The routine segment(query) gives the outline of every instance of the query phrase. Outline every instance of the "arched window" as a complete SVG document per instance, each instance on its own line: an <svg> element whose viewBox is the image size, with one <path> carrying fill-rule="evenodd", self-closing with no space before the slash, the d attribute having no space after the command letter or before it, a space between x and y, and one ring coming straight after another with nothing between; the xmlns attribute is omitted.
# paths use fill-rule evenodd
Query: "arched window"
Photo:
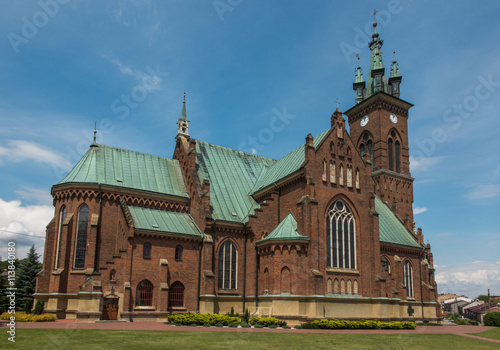
<svg viewBox="0 0 500 350"><path fill-rule="evenodd" d="M177 281L170 286L169 293L169 307L184 307L184 289L185 289L183 284Z"/></svg>
<svg viewBox="0 0 500 350"><path fill-rule="evenodd" d="M345 281L343 278L340 283L340 294L345 294Z"/></svg>
<svg viewBox="0 0 500 350"><path fill-rule="evenodd" d="M355 185L356 189L360 189L360 184L359 173L359 169L356 169L355 176Z"/></svg>
<svg viewBox="0 0 500 350"><path fill-rule="evenodd" d="M322 163L322 181L327 181L327 165L326 160L323 160Z"/></svg>
<svg viewBox="0 0 500 350"><path fill-rule="evenodd" d="M333 141L331 142L330 143L330 151L333 155L335 152L335 146Z"/></svg>
<svg viewBox="0 0 500 350"><path fill-rule="evenodd" d="M285 293L291 293L291 274L289 268L285 266L285 267L282 268L280 276L280 291L282 294Z"/></svg>
<svg viewBox="0 0 500 350"><path fill-rule="evenodd" d="M332 161L330 163L330 181L331 183L335 183L335 163L336 162Z"/></svg>
<svg viewBox="0 0 500 350"><path fill-rule="evenodd" d="M346 168L347 187L352 187L352 166L349 166L349 164Z"/></svg>
<svg viewBox="0 0 500 350"><path fill-rule="evenodd" d="M391 269L389 261L384 257L382 257L381 261L383 270L388 272L389 274L391 273Z"/></svg>
<svg viewBox="0 0 500 350"><path fill-rule="evenodd" d="M270 285L269 276L269 272L268 268L265 268L263 275L263 294L268 294L269 292Z"/></svg>
<svg viewBox="0 0 500 350"><path fill-rule="evenodd" d="M344 165L340 164L339 169L339 185L343 186L344 184L344 175L343 166Z"/></svg>
<svg viewBox="0 0 500 350"><path fill-rule="evenodd" d="M109 276L110 281L111 281L115 282L116 280L116 270L114 269L113 268L110 272L110 278Z"/></svg>
<svg viewBox="0 0 500 350"><path fill-rule="evenodd" d="M371 140L368 140L367 144L367 148L370 156L371 165L372 171L373 169L373 144Z"/></svg>
<svg viewBox="0 0 500 350"><path fill-rule="evenodd" d="M359 148L360 154L362 157L364 156L365 152L365 145L363 144L361 144Z"/></svg>
<svg viewBox="0 0 500 350"><path fill-rule="evenodd" d="M230 241L226 241L220 248L219 253L219 268L218 289L237 289L236 277L237 279L237 252L236 248Z"/></svg>
<svg viewBox="0 0 500 350"><path fill-rule="evenodd" d="M403 272L404 286L406 287L406 291L407 297L413 297L414 294L413 289L413 276L412 267L409 261L408 260L404 262L403 268Z"/></svg>
<svg viewBox="0 0 500 350"><path fill-rule="evenodd" d="M335 268L356 269L355 227L354 217L348 206L342 201L342 200L338 200L332 204L327 214L327 266Z"/></svg>
<svg viewBox="0 0 500 350"><path fill-rule="evenodd" d="M177 247L176 245L175 252L175 260L178 261L182 260L182 254L183 250L182 246L178 245Z"/></svg>
<svg viewBox="0 0 500 350"><path fill-rule="evenodd" d="M353 287L353 294L357 295L358 293L358 281L356 280L354 280Z"/></svg>
<svg viewBox="0 0 500 350"><path fill-rule="evenodd" d="M152 306L153 296L153 285L149 280L145 279L144 279L137 285L136 294L136 306Z"/></svg>
<svg viewBox="0 0 500 350"><path fill-rule="evenodd" d="M82 204L78 211L77 236L75 245L74 264L74 269L81 269L85 268L85 260L87 241L87 234L89 213L89 209L86 204Z"/></svg>
<svg viewBox="0 0 500 350"><path fill-rule="evenodd" d="M347 288L346 293L348 294L352 294L352 284L351 280L348 280L347 283Z"/></svg>
<svg viewBox="0 0 500 350"><path fill-rule="evenodd" d="M145 242L143 246L143 259L151 259L151 243L147 242Z"/></svg>
<svg viewBox="0 0 500 350"><path fill-rule="evenodd" d="M331 294L332 292L332 280L329 278L327 281L327 294Z"/></svg>
<svg viewBox="0 0 500 350"><path fill-rule="evenodd" d="M388 144L388 154L389 166L389 170L393 171L394 170L393 161L393 140L390 138L389 137Z"/></svg>
<svg viewBox="0 0 500 350"><path fill-rule="evenodd" d="M400 173L400 145L399 141L396 141L395 144L395 158L396 172Z"/></svg>
<svg viewBox="0 0 500 350"><path fill-rule="evenodd" d="M334 292L332 293L336 294L339 294L339 283L338 279L335 279L334 282Z"/></svg>
<svg viewBox="0 0 500 350"><path fill-rule="evenodd" d="M58 270L59 264L59 258L60 248L61 238L63 223L66 217L67 212L67 208L63 205L60 210L59 220L58 233L56 246L55 263L54 268Z"/></svg>

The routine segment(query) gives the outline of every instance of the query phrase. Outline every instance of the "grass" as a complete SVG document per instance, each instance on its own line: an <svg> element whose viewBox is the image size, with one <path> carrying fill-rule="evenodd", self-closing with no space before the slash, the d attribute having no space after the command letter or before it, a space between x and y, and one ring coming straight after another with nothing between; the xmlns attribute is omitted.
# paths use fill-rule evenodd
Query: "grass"
<svg viewBox="0 0 500 350"><path fill-rule="evenodd" d="M489 330L481 333L476 333L472 335L474 335L492 339L499 340L500 340L500 328L496 328L496 329Z"/></svg>
<svg viewBox="0 0 500 350"><path fill-rule="evenodd" d="M18 329L16 333L16 341L15 348L20 349L103 349L107 350L116 349L256 349L377 349L440 349L451 348L455 350L462 349L498 349L498 344L454 335L444 334L358 335L336 334L249 333L227 332L194 332L172 331L137 331L103 330L47 329ZM6 343L8 339L0 339L0 349Z"/></svg>

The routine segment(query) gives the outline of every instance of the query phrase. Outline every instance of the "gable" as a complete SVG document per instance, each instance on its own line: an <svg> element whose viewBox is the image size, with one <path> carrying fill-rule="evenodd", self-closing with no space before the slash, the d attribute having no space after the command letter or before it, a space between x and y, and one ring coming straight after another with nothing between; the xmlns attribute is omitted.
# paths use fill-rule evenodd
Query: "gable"
<svg viewBox="0 0 500 350"><path fill-rule="evenodd" d="M255 193L292 174L301 168L305 160L305 144L302 145L286 155L268 168L256 184L251 193ZM315 148L318 147L330 130L330 128L313 139L313 144Z"/></svg>

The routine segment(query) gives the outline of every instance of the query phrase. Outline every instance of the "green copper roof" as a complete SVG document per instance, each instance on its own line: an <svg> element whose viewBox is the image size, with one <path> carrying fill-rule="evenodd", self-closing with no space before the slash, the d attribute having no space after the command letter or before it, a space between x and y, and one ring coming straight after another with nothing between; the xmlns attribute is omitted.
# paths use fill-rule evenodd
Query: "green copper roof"
<svg viewBox="0 0 500 350"><path fill-rule="evenodd" d="M197 162L199 166L199 175L202 180L209 180L210 184L210 201L213 209L212 214L215 219L234 222L247 222L249 213L258 206L254 199L249 195L264 168L270 166L276 162L275 160L212 144L201 141L197 141Z"/></svg>
<svg viewBox="0 0 500 350"><path fill-rule="evenodd" d="M109 185L117 187L177 196L188 198L179 163L175 160L122 149L103 145L94 144L90 148L77 164L63 180L58 183L58 185L70 183L87 183Z"/></svg>
<svg viewBox="0 0 500 350"><path fill-rule="evenodd" d="M261 240L256 242L256 244L272 241L278 240L283 241L300 240L309 241L309 238L300 234L297 230L297 223L293 215L290 212L281 222L268 236Z"/></svg>
<svg viewBox="0 0 500 350"><path fill-rule="evenodd" d="M421 245L419 245L397 217L393 213L376 195L375 197L375 209L379 215L379 233L380 241L382 242L421 248Z"/></svg>
<svg viewBox="0 0 500 350"><path fill-rule="evenodd" d="M201 238L203 235L190 215L186 213L181 213L155 209L133 206L127 206L133 218L135 229L142 230L151 231L168 234L178 234Z"/></svg>
<svg viewBox="0 0 500 350"><path fill-rule="evenodd" d="M268 168L256 184L252 191L254 193L284 178L300 169L305 160L305 144L302 145L285 156ZM313 139L313 144L315 149L321 142L330 130L327 130Z"/></svg>

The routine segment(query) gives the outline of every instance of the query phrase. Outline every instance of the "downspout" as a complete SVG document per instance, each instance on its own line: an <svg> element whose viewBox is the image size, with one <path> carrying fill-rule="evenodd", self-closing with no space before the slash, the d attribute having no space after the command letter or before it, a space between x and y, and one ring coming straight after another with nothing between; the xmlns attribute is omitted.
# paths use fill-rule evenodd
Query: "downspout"
<svg viewBox="0 0 500 350"><path fill-rule="evenodd" d="M422 256L425 250L425 246L424 246L419 256L419 263L420 279L420 283L421 301L421 305L422 319L422 323L424 319L424 302L423 298L422 275L422 267L421 269L422 263Z"/></svg>
<svg viewBox="0 0 500 350"><path fill-rule="evenodd" d="M244 243L243 247L244 253L243 272L243 296L242 309L243 314L245 314L246 291L246 265L247 253L246 249L247 239L247 225L245 222L244 227Z"/></svg>
<svg viewBox="0 0 500 350"><path fill-rule="evenodd" d="M97 222L96 238L96 244L94 260L94 272L98 272L100 270L99 267L99 260L100 248L99 250L100 242L101 218L102 212L102 198L101 185L99 182L98 187L99 203L98 224Z"/></svg>
<svg viewBox="0 0 500 350"><path fill-rule="evenodd" d="M259 260L258 247L255 247L256 254L255 252L256 260L255 268L256 266L255 273L255 303L256 311L258 308L259 301L258 298L258 278L259 264Z"/></svg>
<svg viewBox="0 0 500 350"><path fill-rule="evenodd" d="M278 196L278 203L277 214L278 216L277 225L281 224L280 223L280 192L276 184L277 183L273 183L274 186L277 192Z"/></svg>
<svg viewBox="0 0 500 350"><path fill-rule="evenodd" d="M202 237L199 242L199 253L198 272L198 276L197 295L197 313L199 313L200 303L200 298L201 278L201 263L202 253L203 241L203 237Z"/></svg>

